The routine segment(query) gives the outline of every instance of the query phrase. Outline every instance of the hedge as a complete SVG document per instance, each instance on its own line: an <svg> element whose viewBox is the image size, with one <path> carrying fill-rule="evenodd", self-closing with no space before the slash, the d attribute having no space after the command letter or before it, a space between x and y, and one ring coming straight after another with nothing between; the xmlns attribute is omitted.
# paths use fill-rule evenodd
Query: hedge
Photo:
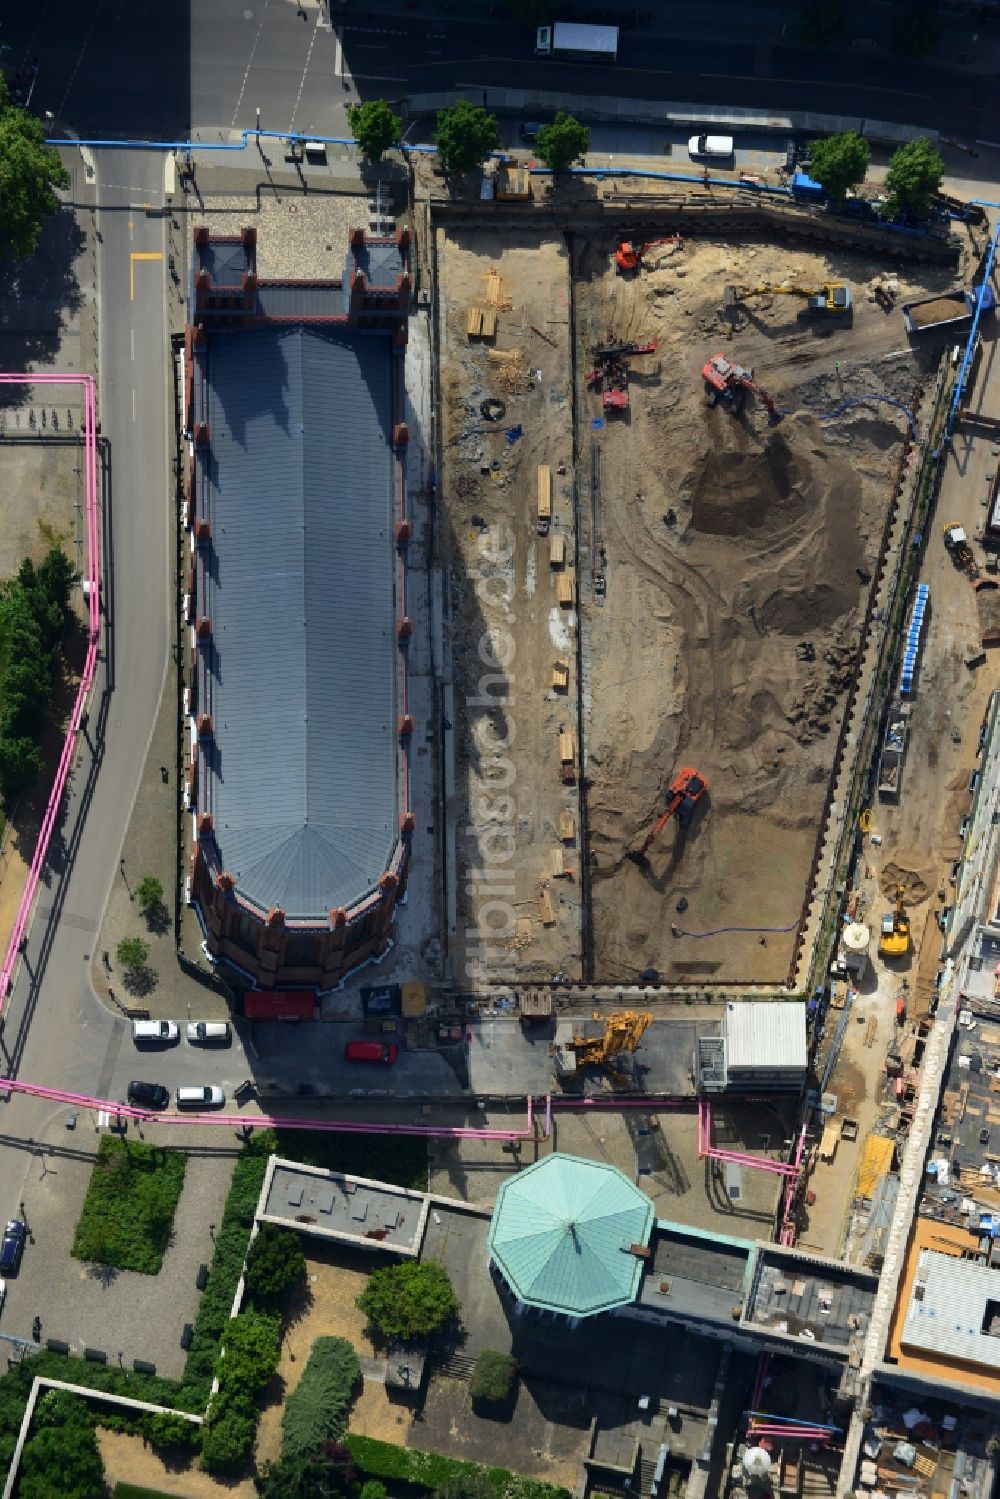
<svg viewBox="0 0 1000 1499"><path fill-rule="evenodd" d="M282 1415L282 1441L281 1456L283 1461L315 1454L326 1440L340 1441L347 1427L348 1417L360 1380L360 1367L356 1352L350 1342L342 1337L324 1336L314 1341L304 1370L298 1384L287 1397Z"/></svg>
<svg viewBox="0 0 1000 1499"><path fill-rule="evenodd" d="M498 1499L569 1499L569 1490L513 1473L503 1468L486 1466L399 1446L371 1438L348 1433L344 1440L351 1453L360 1479L379 1479L395 1492L404 1484L410 1493L418 1495L437 1490L450 1479L463 1476L476 1475L484 1479L495 1489Z"/></svg>
<svg viewBox="0 0 1000 1499"><path fill-rule="evenodd" d="M187 1156L182 1152L107 1135L102 1137L70 1253L76 1258L149 1275L158 1275L173 1229L173 1219L184 1181Z"/></svg>

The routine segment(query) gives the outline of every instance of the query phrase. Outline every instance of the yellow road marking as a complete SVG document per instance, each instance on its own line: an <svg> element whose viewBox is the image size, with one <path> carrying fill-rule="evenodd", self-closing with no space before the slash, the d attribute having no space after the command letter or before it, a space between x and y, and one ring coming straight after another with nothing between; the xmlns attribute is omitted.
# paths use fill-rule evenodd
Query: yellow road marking
<svg viewBox="0 0 1000 1499"><path fill-rule="evenodd" d="M130 300L135 300L135 293L134 264L137 261L162 261L162 252L130 252Z"/></svg>

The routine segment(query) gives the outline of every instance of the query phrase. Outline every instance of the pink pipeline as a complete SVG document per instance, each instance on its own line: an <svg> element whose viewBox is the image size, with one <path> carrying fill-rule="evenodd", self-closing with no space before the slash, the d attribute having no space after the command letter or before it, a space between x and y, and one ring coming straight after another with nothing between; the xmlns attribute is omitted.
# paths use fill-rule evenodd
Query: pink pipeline
<svg viewBox="0 0 1000 1499"><path fill-rule="evenodd" d="M0 374L0 384L58 385L81 384L84 394L85 478L86 484L87 576L89 587L89 622L88 647L77 694L52 788L41 825L34 853L0 973L0 1016L11 991L13 974L70 771L87 699L93 684L97 664L100 629L100 553L98 527L98 504L95 383L92 376L76 374Z"/></svg>
<svg viewBox="0 0 1000 1499"><path fill-rule="evenodd" d="M527 1121L521 1130L485 1129L459 1126L441 1127L359 1121L346 1121L265 1115L197 1114L171 1114L152 1111L110 1100L48 1088L14 1079L0 1078L0 1091L10 1091L88 1109L104 1111L117 1118L131 1118L146 1123L188 1124L222 1127L302 1129L346 1133L387 1134L441 1138L511 1141L532 1138L534 1134L534 1099L527 1098ZM549 1138L550 1115L547 1107L542 1138Z"/></svg>

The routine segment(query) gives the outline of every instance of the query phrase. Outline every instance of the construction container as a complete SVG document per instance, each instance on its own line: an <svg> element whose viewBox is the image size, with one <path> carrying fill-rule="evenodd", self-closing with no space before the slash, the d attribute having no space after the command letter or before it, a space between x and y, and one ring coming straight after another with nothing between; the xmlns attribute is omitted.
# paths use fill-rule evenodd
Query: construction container
<svg viewBox="0 0 1000 1499"><path fill-rule="evenodd" d="M575 595L572 576L564 572L556 575L556 595L558 605L562 608L573 608Z"/></svg>
<svg viewBox="0 0 1000 1499"><path fill-rule="evenodd" d="M540 521L549 522L551 518L551 509L552 491L551 470L549 464L540 464L537 469L537 514Z"/></svg>
<svg viewBox="0 0 1000 1499"><path fill-rule="evenodd" d="M554 533L550 536L549 549L549 563L551 568L560 568L564 566L566 559L566 544L565 537L558 533Z"/></svg>
<svg viewBox="0 0 1000 1499"><path fill-rule="evenodd" d="M569 664L565 661L559 660L553 663L551 685L555 691L568 691L569 681Z"/></svg>

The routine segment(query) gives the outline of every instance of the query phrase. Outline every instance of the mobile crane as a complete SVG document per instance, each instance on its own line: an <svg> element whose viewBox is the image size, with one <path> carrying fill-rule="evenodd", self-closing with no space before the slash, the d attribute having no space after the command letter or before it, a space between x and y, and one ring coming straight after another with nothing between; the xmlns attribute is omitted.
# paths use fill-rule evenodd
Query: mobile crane
<svg viewBox="0 0 1000 1499"><path fill-rule="evenodd" d="M799 315L804 318L833 316L847 318L852 314L853 306L850 288L844 284L829 282L811 286L802 286L795 283L763 283L750 287L727 285L724 290L724 307L728 308L752 295L788 295L806 298L806 306Z"/></svg>
<svg viewBox="0 0 1000 1499"><path fill-rule="evenodd" d="M657 347L657 340L616 342L610 333L606 343L592 347L591 353L596 365L584 376L588 387L601 390L603 408L607 413L624 412L629 408L628 373L628 357L654 353Z"/></svg>
<svg viewBox="0 0 1000 1499"><path fill-rule="evenodd" d="M628 856L635 862L642 864L650 847L669 821L676 816L681 827L686 828L692 819L696 806L709 787L706 778L694 768L685 767L678 772L670 784L664 809L660 816L644 838L638 849L629 851Z"/></svg>
<svg viewBox="0 0 1000 1499"><path fill-rule="evenodd" d="M910 949L910 923L904 909L903 900L905 893L905 885L897 884L895 894L895 904L893 910L884 914L881 920L881 927L879 941L879 954L884 958L892 958L904 956Z"/></svg>
<svg viewBox="0 0 1000 1499"><path fill-rule="evenodd" d="M739 414L743 407L747 392L754 393L767 409L770 421L775 424L781 418L773 398L755 382L753 370L735 363L719 352L713 356L704 364L701 373L710 406L718 404L734 414Z"/></svg>

